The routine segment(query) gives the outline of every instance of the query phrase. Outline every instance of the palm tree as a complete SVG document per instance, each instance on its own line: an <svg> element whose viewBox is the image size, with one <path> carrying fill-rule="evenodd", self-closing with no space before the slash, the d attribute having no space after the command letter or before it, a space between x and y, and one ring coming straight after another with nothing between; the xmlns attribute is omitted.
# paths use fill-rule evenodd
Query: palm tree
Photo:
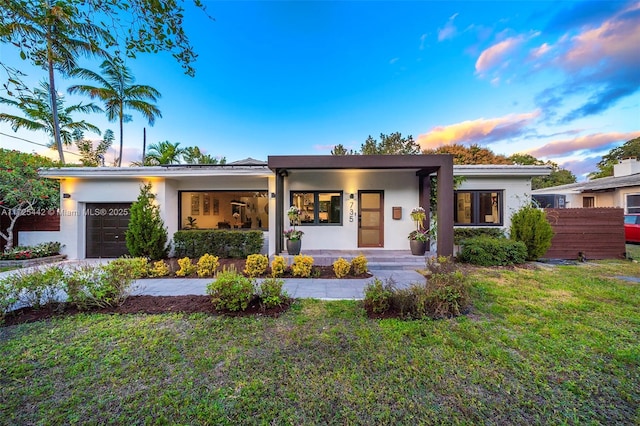
<svg viewBox="0 0 640 426"><path fill-rule="evenodd" d="M182 155L184 154L185 150L184 148L179 148L180 142L172 143L168 141L158 142L158 143L149 145L145 158L144 165L159 165L178 164Z"/></svg>
<svg viewBox="0 0 640 426"><path fill-rule="evenodd" d="M100 86L82 85L71 86L68 90L69 94L79 93L86 94L92 99L98 98L105 103L107 118L111 121L119 120L120 138L120 146L118 162L118 168L122 164L123 141L123 123L131 120L131 116L124 113L125 108L140 112L147 120L150 125L154 124L156 117L163 117L160 111L155 104L146 101L156 102L161 95L155 88L145 85L133 85L134 78L128 68L122 64L120 60L111 58L104 61L100 66L102 75L87 69L78 68L71 71L71 75L95 81Z"/></svg>
<svg viewBox="0 0 640 426"><path fill-rule="evenodd" d="M193 147L185 147L183 154L183 159L186 164L198 164L207 165L226 164L226 158L219 159L209 154L203 154L197 145Z"/></svg>
<svg viewBox="0 0 640 426"><path fill-rule="evenodd" d="M56 97L57 107L56 112L59 122L57 127L49 102L50 85L46 82L41 82L40 88L35 88L32 95L22 93L17 100L0 97L0 103L15 107L23 112L24 116L19 116L6 113L0 113L0 121L9 122L14 132L22 128L34 131L43 131L53 137L52 148L56 148L62 156L62 149L57 147L56 137L57 133L61 143L67 146L73 144L73 131L88 131L100 134L100 129L94 125L83 121L73 121L72 115L76 113L86 114L93 112L103 112L101 108L93 104L76 104L64 108L63 98Z"/></svg>
<svg viewBox="0 0 640 426"><path fill-rule="evenodd" d="M28 59L48 72L48 93L49 111L52 115L51 128L55 146L59 154L60 162L64 165L63 138L61 131L62 118L58 116L58 98L55 82L55 70L65 75L77 66L78 57L83 56L104 55L105 51L98 46L102 43L108 45L113 43L113 37L106 31L86 20L78 18L78 9L68 2L54 2L47 0L36 2L9 2L3 5L4 11L10 18L3 22L2 39L22 48L20 52L22 59Z"/></svg>

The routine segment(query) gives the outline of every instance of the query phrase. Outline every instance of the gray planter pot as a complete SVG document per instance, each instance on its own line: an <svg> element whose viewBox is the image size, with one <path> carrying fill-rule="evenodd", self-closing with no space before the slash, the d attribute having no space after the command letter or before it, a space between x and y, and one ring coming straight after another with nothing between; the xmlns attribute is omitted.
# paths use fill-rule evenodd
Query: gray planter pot
<svg viewBox="0 0 640 426"><path fill-rule="evenodd" d="M412 255L420 256L424 256L427 246L427 242L425 242L414 240L410 240L410 246Z"/></svg>
<svg viewBox="0 0 640 426"><path fill-rule="evenodd" d="M296 255L300 254L301 246L301 240L287 240L286 243L287 247L287 251L289 255Z"/></svg>

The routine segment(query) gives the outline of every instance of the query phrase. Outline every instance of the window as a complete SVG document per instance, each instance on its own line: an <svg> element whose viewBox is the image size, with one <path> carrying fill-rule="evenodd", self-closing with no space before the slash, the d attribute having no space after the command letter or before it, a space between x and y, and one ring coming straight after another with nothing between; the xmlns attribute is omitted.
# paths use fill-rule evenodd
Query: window
<svg viewBox="0 0 640 426"><path fill-rule="evenodd" d="M636 194L632 195L627 195L626 198L626 207L627 213L632 214L640 213L640 195Z"/></svg>
<svg viewBox="0 0 640 426"><path fill-rule="evenodd" d="M291 205L295 206L300 209L301 213L300 218L300 225L342 225L342 191L328 192L321 192L315 191L313 192L291 192Z"/></svg>
<svg viewBox="0 0 640 426"><path fill-rule="evenodd" d="M583 208L591 208L595 207L595 198L593 197L583 197Z"/></svg>
<svg viewBox="0 0 640 426"><path fill-rule="evenodd" d="M222 229L237 228L260 229L267 230L268 226L269 201L267 192L258 190L252 191L228 191L201 190L197 191L179 191L178 217L179 229Z"/></svg>
<svg viewBox="0 0 640 426"><path fill-rule="evenodd" d="M503 191L455 191L454 196L454 225L497 225L499 226L503 224L503 216L502 212L503 208Z"/></svg>

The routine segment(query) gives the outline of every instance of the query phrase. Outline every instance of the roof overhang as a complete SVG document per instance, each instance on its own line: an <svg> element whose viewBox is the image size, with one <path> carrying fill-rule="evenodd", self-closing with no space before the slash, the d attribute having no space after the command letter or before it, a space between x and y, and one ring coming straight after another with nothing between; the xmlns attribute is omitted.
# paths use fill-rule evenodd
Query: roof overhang
<svg viewBox="0 0 640 426"><path fill-rule="evenodd" d="M404 170L413 169L419 174L430 174L436 172L440 167L452 164L453 156L449 154L443 155L346 155L342 156L326 155L291 156L268 156L268 167L274 171L281 170L342 170L351 169L355 170L370 169L400 169Z"/></svg>
<svg viewBox="0 0 640 426"><path fill-rule="evenodd" d="M269 177L273 175L267 166L235 166L226 165L222 166L174 166L170 167L156 166L134 167L75 167L53 168L40 169L39 174L44 177L55 179L74 178L97 179L119 179L152 177L159 178L208 177L222 176L220 177L241 176Z"/></svg>

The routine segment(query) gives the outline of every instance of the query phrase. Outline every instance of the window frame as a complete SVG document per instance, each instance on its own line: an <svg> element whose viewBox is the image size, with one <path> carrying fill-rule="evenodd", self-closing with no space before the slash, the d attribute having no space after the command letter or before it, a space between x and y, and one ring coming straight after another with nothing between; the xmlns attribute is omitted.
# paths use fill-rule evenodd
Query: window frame
<svg viewBox="0 0 640 426"><path fill-rule="evenodd" d="M454 226L465 227L500 227L504 226L504 211L505 207L504 202L504 189L462 189L460 190L454 190L454 203L453 207L454 211ZM480 214L480 195L485 193L494 193L498 194L497 196L499 221L497 222L489 223L479 222ZM471 217L477 220L470 223L455 222L455 218L457 195L463 193L471 193Z"/></svg>
<svg viewBox="0 0 640 426"><path fill-rule="evenodd" d="M629 194L625 194L625 213L628 214L640 214L640 204L636 205L630 207L629 202L630 197L640 197L640 193L627 193Z"/></svg>
<svg viewBox="0 0 640 426"><path fill-rule="evenodd" d="M313 205L314 203L313 212L314 218L313 222L301 222L296 226L343 226L344 206L344 190L290 190L289 193L290 205L294 206L294 194L313 194ZM339 194L340 200L340 209L339 222L332 223L328 222L324 223L319 220L320 207L319 198L320 194L335 194Z"/></svg>

